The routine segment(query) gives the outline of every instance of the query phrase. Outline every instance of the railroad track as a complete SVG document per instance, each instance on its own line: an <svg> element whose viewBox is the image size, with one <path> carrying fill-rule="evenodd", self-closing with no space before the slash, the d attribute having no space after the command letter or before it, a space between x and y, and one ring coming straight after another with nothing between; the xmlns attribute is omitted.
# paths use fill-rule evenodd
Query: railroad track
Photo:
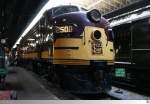
<svg viewBox="0 0 150 104"><path fill-rule="evenodd" d="M112 97L117 99L124 100L150 100L150 96L146 96L138 93L123 89L122 88L112 87L112 90L109 92L107 94Z"/></svg>
<svg viewBox="0 0 150 104"><path fill-rule="evenodd" d="M78 95L74 95L81 100L115 100L117 99L113 97L108 95L109 94L76 94Z"/></svg>
<svg viewBox="0 0 150 104"><path fill-rule="evenodd" d="M111 91L110 91L106 94L86 94L88 95L84 94L76 94L75 96L80 99L83 100L150 100L150 96L146 96L138 93L123 89L116 87L113 86Z"/></svg>
<svg viewBox="0 0 150 104"><path fill-rule="evenodd" d="M38 77L36 78L40 80L39 81L43 83L44 86L48 89L61 100L150 100L150 96L147 96L139 94L138 93L123 89L116 87L113 86L111 91L110 91L106 94L74 94L64 91L59 86L55 85L54 85L50 82L44 78L38 76L38 75L31 72L35 77Z"/></svg>

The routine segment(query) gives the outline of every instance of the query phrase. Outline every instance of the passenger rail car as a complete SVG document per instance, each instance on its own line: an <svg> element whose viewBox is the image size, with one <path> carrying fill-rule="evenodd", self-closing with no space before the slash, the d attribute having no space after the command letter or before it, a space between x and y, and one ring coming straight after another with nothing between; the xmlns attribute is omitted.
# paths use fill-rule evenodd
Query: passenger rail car
<svg viewBox="0 0 150 104"><path fill-rule="evenodd" d="M61 6L53 8L49 10L45 13L46 27L46 32L42 33L48 35L52 37L51 40L52 44L50 44L50 41L47 41L48 48L43 50L44 45L41 45L39 49L36 52L39 54L38 59L32 61L34 64L34 69L40 63L42 67L45 64L41 64L39 60L47 61L47 70L49 70L49 76L53 81L57 81L63 88L72 92L87 93L96 93L109 91L111 88L111 82L110 73L112 70L114 63L114 59L113 36L112 29L109 23L106 19L102 17L99 11L97 10L86 11L85 9L74 6L68 5L70 6ZM36 46L37 46L41 43L39 42ZM46 41L43 40L42 44ZM39 70L44 70L43 68ZM28 57L30 56L28 53ZM24 58L21 59L24 60ZM33 56L35 55L30 55Z"/></svg>
<svg viewBox="0 0 150 104"><path fill-rule="evenodd" d="M6 46L5 48L1 43L0 45L0 89L4 89L3 88L5 84L5 79L8 73L8 72L5 66L6 64L5 55L7 54L4 52L8 51L6 50Z"/></svg>
<svg viewBox="0 0 150 104"><path fill-rule="evenodd" d="M150 33L150 16L148 12L148 15L143 15L143 13L140 13L142 16L137 16L136 20L128 21L119 25L114 26L113 28L115 36L114 46L116 51L116 58L115 69L113 77L113 81L115 85L121 85L122 87L126 86L127 87L140 89L144 91L150 91L149 89L150 87L149 81L150 81L149 75L150 75L150 43L149 45L150 39L149 37ZM116 73L120 73L120 75L116 75L118 74Z"/></svg>

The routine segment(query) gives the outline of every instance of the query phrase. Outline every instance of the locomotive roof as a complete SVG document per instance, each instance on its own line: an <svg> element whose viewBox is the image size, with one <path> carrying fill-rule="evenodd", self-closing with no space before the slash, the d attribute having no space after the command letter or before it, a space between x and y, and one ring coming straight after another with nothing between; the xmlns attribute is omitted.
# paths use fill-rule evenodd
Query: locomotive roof
<svg viewBox="0 0 150 104"><path fill-rule="evenodd" d="M68 6L72 7L70 6L75 7L79 8L79 11L81 7L82 8L86 10L88 9L82 7L79 5L58 5L60 6L56 6L49 9L50 10L60 7L70 7Z"/></svg>
<svg viewBox="0 0 150 104"><path fill-rule="evenodd" d="M52 15L53 18L54 14L54 11L60 8L63 8L61 9L66 8L72 7L77 10L72 11L68 11L70 12L68 13L72 12L85 11L89 11L88 10L78 5L59 5L61 6L57 6L50 8L51 9L47 10L47 13ZM64 13L62 14L67 13L69 12L62 12Z"/></svg>

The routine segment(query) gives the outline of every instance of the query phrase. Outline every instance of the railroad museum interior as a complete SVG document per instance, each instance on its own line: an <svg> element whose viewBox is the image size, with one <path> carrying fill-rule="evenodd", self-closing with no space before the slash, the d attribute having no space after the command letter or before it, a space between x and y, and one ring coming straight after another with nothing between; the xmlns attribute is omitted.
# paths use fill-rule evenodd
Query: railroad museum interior
<svg viewBox="0 0 150 104"><path fill-rule="evenodd" d="M0 100L145 100L150 99L150 0L22 0L0 0Z"/></svg>

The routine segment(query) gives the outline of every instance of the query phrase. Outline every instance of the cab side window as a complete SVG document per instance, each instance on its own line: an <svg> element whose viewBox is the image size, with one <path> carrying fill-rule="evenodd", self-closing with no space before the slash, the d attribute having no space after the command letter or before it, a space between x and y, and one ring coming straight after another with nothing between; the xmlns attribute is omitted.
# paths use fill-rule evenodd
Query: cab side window
<svg viewBox="0 0 150 104"><path fill-rule="evenodd" d="M132 30L133 44L133 48L136 49L150 49L150 23L142 23L144 24L140 24L133 26Z"/></svg>

